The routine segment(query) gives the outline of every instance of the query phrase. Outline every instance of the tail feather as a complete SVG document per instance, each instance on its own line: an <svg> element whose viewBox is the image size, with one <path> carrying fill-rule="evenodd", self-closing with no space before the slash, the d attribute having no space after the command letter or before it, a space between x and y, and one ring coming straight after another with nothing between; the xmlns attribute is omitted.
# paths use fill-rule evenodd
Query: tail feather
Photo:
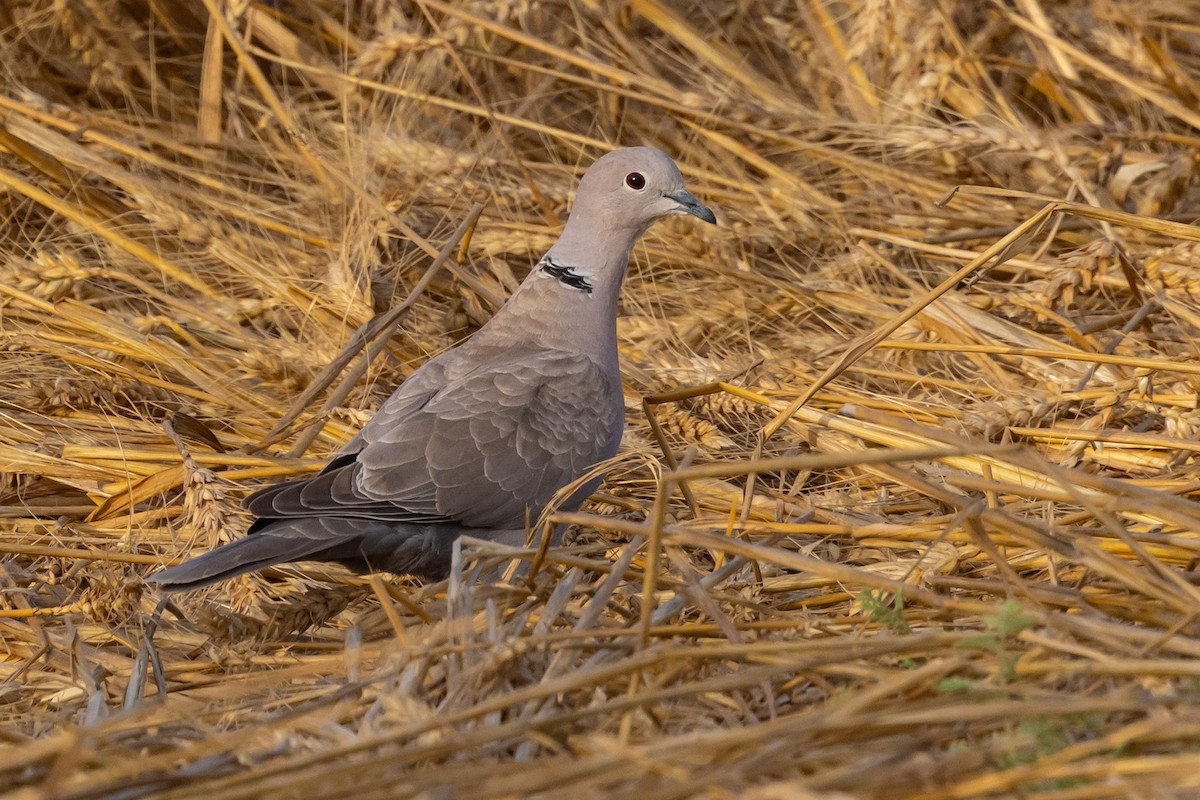
<svg viewBox="0 0 1200 800"><path fill-rule="evenodd" d="M181 564L158 573L146 579L168 591L191 590L280 563L307 560L337 562L357 572L385 571L416 575L435 580L444 578L449 572L453 543L465 529L457 526L387 523L363 518L308 517L304 518L262 519L256 521L248 535ZM489 538L501 536L503 532L488 532Z"/></svg>
<svg viewBox="0 0 1200 800"><path fill-rule="evenodd" d="M181 564L158 573L146 579L167 591L180 591L196 589L276 564L309 559L323 560L320 554L339 542L273 535L269 532L260 532L219 547Z"/></svg>

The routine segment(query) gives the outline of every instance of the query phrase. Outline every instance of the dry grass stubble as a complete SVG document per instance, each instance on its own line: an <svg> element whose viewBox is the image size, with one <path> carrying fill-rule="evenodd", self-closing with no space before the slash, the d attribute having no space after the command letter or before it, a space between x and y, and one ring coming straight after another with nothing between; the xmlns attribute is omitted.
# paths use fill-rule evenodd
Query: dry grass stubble
<svg viewBox="0 0 1200 800"><path fill-rule="evenodd" d="M23 0L0 6L0 355L5 377L0 422L0 798L403 797L1081 798L1194 797L1200 778L1197 449L1200 326L1199 217L1200 43L1196 3L895 0L705 3L698 12L664 0L293 3ZM639 248L626 285L620 329L630 428L601 494L577 515L570 547L545 553L534 581L477 579L513 553L471 544L450 581L430 586L291 565L177 598L158 620L140 576L243 532L240 497L262 481L317 469L407 373L484 322L557 234L580 170L606 147L646 142L676 155L694 191L720 210L718 230L667 221ZM378 312L405 304L400 325L338 370L325 370Z"/></svg>

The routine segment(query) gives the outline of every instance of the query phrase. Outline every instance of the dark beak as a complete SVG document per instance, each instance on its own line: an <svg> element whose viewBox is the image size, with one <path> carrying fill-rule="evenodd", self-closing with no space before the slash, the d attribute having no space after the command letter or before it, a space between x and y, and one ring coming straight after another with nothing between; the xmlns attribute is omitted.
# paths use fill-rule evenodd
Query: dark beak
<svg viewBox="0 0 1200 800"><path fill-rule="evenodd" d="M699 201L693 194L686 190L680 190L666 195L670 199L676 201L679 205L679 213L689 214L711 224L716 224L716 217L712 210Z"/></svg>

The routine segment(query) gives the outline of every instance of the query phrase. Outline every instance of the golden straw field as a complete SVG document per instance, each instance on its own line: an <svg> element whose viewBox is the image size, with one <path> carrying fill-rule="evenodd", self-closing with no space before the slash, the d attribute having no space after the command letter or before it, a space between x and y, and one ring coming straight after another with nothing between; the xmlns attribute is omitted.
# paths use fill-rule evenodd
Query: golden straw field
<svg viewBox="0 0 1200 800"><path fill-rule="evenodd" d="M0 800L266 798L663 798L728 800L1150 800L1200 797L1200 176L1200 3L1193 0L286 0L9 0L0 14ZM245 533L241 498L268 481L315 472L409 373L486 322L559 233L581 172L607 149L645 143L669 152L720 225L660 222L634 251L618 320L628 428L602 488L581 511L532 522L527 550L469 541L449 581L354 575L334 565L290 564L164 600L144 577ZM571 523L564 547L538 551L552 523Z"/></svg>

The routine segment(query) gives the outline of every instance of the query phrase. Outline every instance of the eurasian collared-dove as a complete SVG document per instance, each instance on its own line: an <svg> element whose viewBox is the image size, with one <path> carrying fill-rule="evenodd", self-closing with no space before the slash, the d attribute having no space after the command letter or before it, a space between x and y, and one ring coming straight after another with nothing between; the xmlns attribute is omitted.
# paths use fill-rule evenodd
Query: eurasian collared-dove
<svg viewBox="0 0 1200 800"><path fill-rule="evenodd" d="M263 488L247 498L247 508L258 517L246 536L150 578L167 590L192 589L278 563L307 560L334 561L360 572L383 571L440 578L448 574L453 543L461 534L521 545L528 520L535 520L555 493L616 451L623 431L623 404L615 333L618 295L633 246L656 219L686 213L715 224L715 214L685 188L680 172L668 155L649 147L616 150L599 158L582 178L572 211L560 237L498 313L465 343L436 356L412 374L319 475ZM559 507L573 511L593 492L598 479L581 488Z"/></svg>

